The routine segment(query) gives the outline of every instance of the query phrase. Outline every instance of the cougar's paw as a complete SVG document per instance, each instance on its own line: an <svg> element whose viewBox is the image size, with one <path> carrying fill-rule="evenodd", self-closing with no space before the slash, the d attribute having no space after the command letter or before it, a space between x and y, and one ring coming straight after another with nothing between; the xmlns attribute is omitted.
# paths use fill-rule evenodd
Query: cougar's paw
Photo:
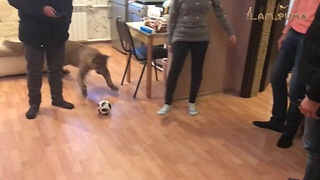
<svg viewBox="0 0 320 180"><path fill-rule="evenodd" d="M64 74L70 74L70 71L67 69L63 69L62 72Z"/></svg>
<svg viewBox="0 0 320 180"><path fill-rule="evenodd" d="M111 88L111 89L115 91L118 91L120 89L116 86L114 85L109 87Z"/></svg>
<svg viewBox="0 0 320 180"><path fill-rule="evenodd" d="M84 97L87 97L88 93L87 95L87 86L85 85L83 85L81 89L81 92Z"/></svg>
<svg viewBox="0 0 320 180"><path fill-rule="evenodd" d="M82 94L84 97L88 97L86 96L88 95L87 90L82 90Z"/></svg>

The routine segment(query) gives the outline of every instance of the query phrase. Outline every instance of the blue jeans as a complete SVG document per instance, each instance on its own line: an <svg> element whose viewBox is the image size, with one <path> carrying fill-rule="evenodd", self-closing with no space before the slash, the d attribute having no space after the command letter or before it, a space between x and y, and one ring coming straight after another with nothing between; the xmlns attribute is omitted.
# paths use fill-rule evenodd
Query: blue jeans
<svg viewBox="0 0 320 180"><path fill-rule="evenodd" d="M312 119L308 118L305 120L304 141L304 147L307 151L307 157L308 155L307 161L307 165L305 173L304 180L319 180L320 178L320 119Z"/></svg>
<svg viewBox="0 0 320 180"><path fill-rule="evenodd" d="M300 112L297 102L305 96L306 88L303 82L300 80L298 72L298 66L300 62L303 50L304 42L304 34L299 33L292 29L290 29L283 43L277 58L274 70L272 75L271 80L273 95L273 101L272 116L270 120L270 125L276 127L284 127L283 134L289 136L293 137L296 133L298 129L303 116ZM288 75L292 70L292 73L290 82L289 93L288 92L287 83L287 79ZM289 94L290 103L289 108L287 108L288 102L288 96Z"/></svg>

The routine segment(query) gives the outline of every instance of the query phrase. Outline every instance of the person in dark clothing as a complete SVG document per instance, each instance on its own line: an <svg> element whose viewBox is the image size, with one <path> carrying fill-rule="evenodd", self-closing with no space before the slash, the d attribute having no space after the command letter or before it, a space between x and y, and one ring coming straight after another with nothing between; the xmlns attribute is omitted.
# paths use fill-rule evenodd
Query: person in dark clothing
<svg viewBox="0 0 320 180"><path fill-rule="evenodd" d="M289 20L282 33L283 33L278 42L279 53L276 60L271 79L273 98L272 115L269 121L254 121L253 124L258 127L280 132L283 132L276 145L281 148L290 148L293 144L293 140L299 128L299 126L304 117L300 112L298 105L300 100L304 97L306 90L305 84L300 80L298 70L304 46L305 34L314 18L315 13L319 4L319 0L306 1L302 0L295 0L290 14L304 14L306 18L305 19L293 18ZM287 83L287 79L290 72L291 72L290 84L288 89Z"/></svg>
<svg viewBox="0 0 320 180"><path fill-rule="evenodd" d="M306 96L301 103L300 109L301 113L305 115L306 119L303 139L304 137L304 148L306 149L308 158L307 163L304 180L316 180L320 179L320 119L319 115L320 101L320 32L320 6L318 6L314 20L307 32L305 38L304 52L303 53L299 71L301 75L301 79L308 85L307 90Z"/></svg>
<svg viewBox="0 0 320 180"><path fill-rule="evenodd" d="M49 0L45 1L33 0L8 0L9 4L17 9L20 18L19 25L19 39L24 43L26 51L25 56L27 63L27 81L29 101L30 107L26 114L27 119L34 119L38 113L41 100L42 70L45 59L48 67L48 77L52 101L52 105L68 109L73 109L74 105L64 100L62 93L62 70L64 61L65 43L69 37L68 30L71 22L72 10L73 12L72 0Z"/></svg>

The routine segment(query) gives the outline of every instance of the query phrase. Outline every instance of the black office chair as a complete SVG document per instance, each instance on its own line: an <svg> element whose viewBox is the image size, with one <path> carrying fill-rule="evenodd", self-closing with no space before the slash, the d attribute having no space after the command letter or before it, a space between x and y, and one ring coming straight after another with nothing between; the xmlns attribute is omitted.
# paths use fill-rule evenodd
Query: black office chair
<svg viewBox="0 0 320 180"><path fill-rule="evenodd" d="M123 48L125 52L129 53L129 57L128 58L127 63L124 74L122 78L121 85L123 85L124 79L129 67L132 55L134 55L136 60L142 64L143 64L143 67L138 83L133 97L136 98L137 91L140 85L141 80L147 63L147 47L143 46L135 48L134 42L132 36L128 27L125 21L123 21L121 17L118 17L116 23L117 28L122 47ZM156 63L155 59L166 58L167 56L167 49L162 46L153 46L152 52L153 56L152 57L155 69L156 76L156 80L158 80L157 73ZM129 43L130 49L126 47L125 43Z"/></svg>

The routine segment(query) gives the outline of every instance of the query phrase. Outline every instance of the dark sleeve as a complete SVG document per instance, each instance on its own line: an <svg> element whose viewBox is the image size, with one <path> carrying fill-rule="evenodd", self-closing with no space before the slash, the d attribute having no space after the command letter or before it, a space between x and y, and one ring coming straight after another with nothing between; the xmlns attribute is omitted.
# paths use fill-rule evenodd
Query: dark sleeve
<svg viewBox="0 0 320 180"><path fill-rule="evenodd" d="M212 0L212 4L214 12L219 22L223 28L224 30L229 36L234 35L234 32L230 22L229 21L229 20L225 14L223 9L222 8L222 4L221 6L220 0Z"/></svg>
<svg viewBox="0 0 320 180"><path fill-rule="evenodd" d="M300 76L305 83L309 86L307 93L307 95L311 100L316 102L320 102L320 38L319 34L320 30L320 6L319 6L316 12L314 21L312 23L308 29L305 35L304 49L299 70L300 72Z"/></svg>
<svg viewBox="0 0 320 180"><path fill-rule="evenodd" d="M73 10L72 0L66 0L66 4L67 2L66 6L67 16L66 14L67 18L69 18L71 21Z"/></svg>
<svg viewBox="0 0 320 180"><path fill-rule="evenodd" d="M167 25L167 33L168 35L167 40L167 44L170 45L172 44L172 40L173 32L176 26L177 21L179 13L179 1L177 0L172 0L171 3L169 11L170 11L169 14L169 21Z"/></svg>
<svg viewBox="0 0 320 180"><path fill-rule="evenodd" d="M312 100L312 101L319 102L320 102L320 70L318 70L316 74L313 77L309 88L307 92L307 94L308 98Z"/></svg>
<svg viewBox="0 0 320 180"><path fill-rule="evenodd" d="M319 44L307 38L305 39L304 50L302 56L301 62L299 66L299 74L303 82L307 84L309 87L307 92L307 96L313 101L318 102L320 102L320 49L319 51L320 46Z"/></svg>
<svg viewBox="0 0 320 180"><path fill-rule="evenodd" d="M43 12L43 7L47 4L45 0L8 0L9 4L17 9L21 12L27 14L31 16L40 17L44 16L42 10Z"/></svg>

